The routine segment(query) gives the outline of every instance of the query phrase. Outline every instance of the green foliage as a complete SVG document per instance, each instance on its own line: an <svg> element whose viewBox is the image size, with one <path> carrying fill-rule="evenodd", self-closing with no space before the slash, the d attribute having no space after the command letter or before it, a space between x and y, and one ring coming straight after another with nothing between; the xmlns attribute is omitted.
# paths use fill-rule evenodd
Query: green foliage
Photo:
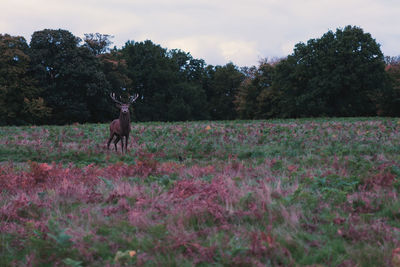
<svg viewBox="0 0 400 267"><path fill-rule="evenodd" d="M72 259L77 257L77 250L72 247L71 236L65 233L65 229L61 229L57 221L51 219L48 224L49 231L47 234L36 230L32 231L35 232L25 241L25 245L31 250L26 253L35 255L41 260L37 262L37 266L48 266L56 260L58 261L62 261L66 264L71 264L71 266L79 266L80 262Z"/></svg>
<svg viewBox="0 0 400 267"><path fill-rule="evenodd" d="M272 86L274 71L274 66L266 61L261 63L258 68L253 67L246 70L246 78L239 88L238 91L235 102L239 118L244 119L267 118L273 117L278 114L274 114L276 93L273 91Z"/></svg>
<svg viewBox="0 0 400 267"><path fill-rule="evenodd" d="M111 181L107 179L102 177L97 177L104 182L109 190L110 190L114 189L114 185L113 185L112 181Z"/></svg>
<svg viewBox="0 0 400 267"><path fill-rule="evenodd" d="M275 77L273 87L282 92L279 103L280 112L279 116L286 117L325 116L361 116L377 114L378 97L385 88L385 79L384 58L379 46L369 33L364 33L362 29L357 27L347 26L343 29L337 29L335 33L329 31L318 39L310 39L307 44L301 43L296 45L293 54L283 61L279 63L276 69L277 76Z"/></svg>
<svg viewBox="0 0 400 267"><path fill-rule="evenodd" d="M43 98L41 97L36 98L38 99L31 99L31 100L26 97L24 97L24 106L23 113L27 115L28 121L33 124L40 124L46 121L51 115L51 108L47 107Z"/></svg>
<svg viewBox="0 0 400 267"><path fill-rule="evenodd" d="M106 34L94 33L90 33L88 34L84 34L85 36L83 41L85 42L84 47L87 47L93 54L98 55L106 53L109 49L109 47L112 43L110 39L114 37Z"/></svg>
<svg viewBox="0 0 400 267"><path fill-rule="evenodd" d="M33 34L30 44L30 49L31 63L40 87L44 89L42 96L53 112L50 122L60 124L76 122L103 121L102 116L109 113L109 110L107 98L109 90L109 84L100 69L99 60L87 48L78 46L81 40L65 30L47 30L38 31Z"/></svg>
<svg viewBox="0 0 400 267"><path fill-rule="evenodd" d="M47 29L34 32L29 46L22 37L14 37L6 34L0 36L0 125L37 124L66 124L90 122L107 122L117 117L117 110L108 95L113 92L125 99L137 92L140 96L131 110L133 121L171 121L252 119L329 116L399 116L399 69L398 58L386 58L386 66L379 44L359 27L347 26L345 28L327 32L319 38L297 44L292 54L283 60L264 61L258 66L240 68L231 63L221 66L207 65L204 60L192 58L191 54L177 49L168 50L148 40L143 42L128 41L121 49L110 49L112 36L98 33L85 34L83 41L68 31Z"/></svg>
<svg viewBox="0 0 400 267"><path fill-rule="evenodd" d="M380 97L381 101L378 112L378 115L393 116L400 116L400 60L398 59L391 62L386 66L386 72L388 76L389 81L387 90Z"/></svg>
<svg viewBox="0 0 400 267"><path fill-rule="evenodd" d="M63 262L66 266L75 267L81 267L82 265L82 261L78 261L68 258L67 258L63 260Z"/></svg>
<svg viewBox="0 0 400 267"><path fill-rule="evenodd" d="M0 120L0 124L13 125L28 123L40 123L49 117L50 110L46 105L42 97L38 97L43 90L37 86L37 82L34 78L30 69L30 65L29 48L24 38L16 36L4 35L0 34Z"/></svg>
<svg viewBox="0 0 400 267"><path fill-rule="evenodd" d="M128 99L128 94L132 94L136 93L131 90L132 86L132 80L128 76L128 71L126 62L127 61L123 59L121 51L113 50L108 53L104 53L96 56L100 62L100 66L101 70L104 74L106 79L110 85L110 90L117 95L121 96L125 99ZM118 117L119 110L107 95L103 100L104 106L104 110L97 116L103 116L96 121L105 121L114 119Z"/></svg>
<svg viewBox="0 0 400 267"><path fill-rule="evenodd" d="M65 233L65 229L60 229L59 225L54 221L49 221L49 226L48 224L49 229L49 233L47 233L47 236L57 243L56 244L62 248L67 248L71 247L72 243L70 239L71 239L71 236Z"/></svg>
<svg viewBox="0 0 400 267"><path fill-rule="evenodd" d="M79 124L64 126L0 127L0 154L4 162L0 164L0 266L99 266L114 265L118 266L147 265L153 266L234 265L292 266L315 265L385 266L392 261L392 254L399 245L399 217L400 167L399 163L400 121L396 118L348 118L318 119L160 123L137 123L132 126L131 148L126 155L107 151L103 146L107 136L107 124Z"/></svg>
<svg viewBox="0 0 400 267"><path fill-rule="evenodd" d="M231 120L237 118L237 115L234 103L240 86L244 79L244 75L233 63L229 63L224 66L208 66L206 69L207 80L206 81L205 88L207 96L208 110L212 120Z"/></svg>
<svg viewBox="0 0 400 267"><path fill-rule="evenodd" d="M122 57L127 65L127 74L132 83L131 91L139 94L141 98L135 105L134 116L137 120L144 121L174 121L195 120L207 118L206 101L206 96L201 84L204 61L193 59L189 53L185 53L179 50L172 50L170 51L152 43L151 41L139 42L130 41L121 49Z"/></svg>

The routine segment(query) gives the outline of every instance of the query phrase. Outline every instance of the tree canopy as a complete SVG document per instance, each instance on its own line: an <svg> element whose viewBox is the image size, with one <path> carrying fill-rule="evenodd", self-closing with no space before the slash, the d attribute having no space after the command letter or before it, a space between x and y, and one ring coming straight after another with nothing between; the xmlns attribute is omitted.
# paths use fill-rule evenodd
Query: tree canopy
<svg viewBox="0 0 400 267"><path fill-rule="evenodd" d="M206 97L201 83L201 79L203 70L203 61L193 59L190 54L179 50L168 50L149 41L141 42L137 42L129 41L121 50L122 55L127 64L127 73L129 78L132 82L132 90L140 94L141 98L137 103L134 111L137 119L141 121L168 121L198 119L203 119L207 118L207 112L205 108Z"/></svg>
<svg viewBox="0 0 400 267"><path fill-rule="evenodd" d="M104 121L101 115L106 112L109 102L105 100L109 89L109 84L100 68L100 65L94 53L84 46L79 45L81 40L65 30L51 30L47 29L42 31L38 31L33 34L30 44L31 52L30 50L31 63L40 87L44 89L43 98L52 110L52 118L51 123L64 123L98 121Z"/></svg>
<svg viewBox="0 0 400 267"><path fill-rule="evenodd" d="M280 112L283 117L324 116L367 116L376 114L376 97L385 86L385 66L384 57L377 42L368 33L364 33L362 29L357 27L348 26L343 29L337 29L335 33L330 31L318 39L310 39L307 44L301 43L296 45L293 54L289 55L287 59L280 62L276 68L276 75L274 81L274 89L282 92L280 104L281 108Z"/></svg>
<svg viewBox="0 0 400 267"><path fill-rule="evenodd" d="M45 104L43 98L40 97L41 92L43 91L41 87L37 86L37 82L34 78L33 74L30 70L30 65L29 48L24 38L17 36L14 37L7 34L3 35L0 34L0 118L1 124L13 124L36 123L40 123L49 117L50 110Z"/></svg>
<svg viewBox="0 0 400 267"><path fill-rule="evenodd" d="M311 39L306 43L296 43L293 53L286 58L274 64L262 62L258 68L249 68L247 77L240 87L236 100L236 107L240 118L305 117L330 116L368 116L377 115L380 109L385 110L385 100L388 94L393 91L388 84L387 74L384 57L379 45L371 36L358 27L347 26L343 29L337 29L336 32L329 31L320 38L316 39ZM386 115L394 115L393 110ZM380 114L384 114L382 110Z"/></svg>
<svg viewBox="0 0 400 267"><path fill-rule="evenodd" d="M262 60L259 65L240 68L232 63L221 66L208 65L203 59L194 59L190 53L177 49L167 49L149 40L141 42L129 41L121 48L110 48L112 35L88 32L82 39L63 29L46 29L34 32L29 45L23 37L6 35L0 35L0 124L62 124L78 122L102 122L109 121L116 117L118 112L109 97L110 93L115 93L125 99L137 92L140 96L132 109L132 119L139 121L161 121L255 119L283 117L350 116L372 116L376 115L399 116L400 83L398 57L384 57L379 44L359 27L348 26L324 34L319 38L296 44L293 53L282 59L273 61Z"/></svg>

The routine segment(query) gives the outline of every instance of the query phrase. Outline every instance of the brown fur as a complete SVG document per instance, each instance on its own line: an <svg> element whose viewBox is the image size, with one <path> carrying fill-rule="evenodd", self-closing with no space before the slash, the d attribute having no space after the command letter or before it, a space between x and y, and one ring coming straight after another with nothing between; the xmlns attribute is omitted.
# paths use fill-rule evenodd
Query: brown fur
<svg viewBox="0 0 400 267"><path fill-rule="evenodd" d="M117 144L121 139L121 148L123 153L124 151L124 146L125 148L125 153L127 152L127 148L130 131L130 122L129 105L123 105L121 107L119 118L112 121L110 125L110 136L107 143L107 148L109 149L110 144L115 135L117 137L116 138L114 142L115 149L117 152ZM125 146L124 143L124 136L125 138Z"/></svg>

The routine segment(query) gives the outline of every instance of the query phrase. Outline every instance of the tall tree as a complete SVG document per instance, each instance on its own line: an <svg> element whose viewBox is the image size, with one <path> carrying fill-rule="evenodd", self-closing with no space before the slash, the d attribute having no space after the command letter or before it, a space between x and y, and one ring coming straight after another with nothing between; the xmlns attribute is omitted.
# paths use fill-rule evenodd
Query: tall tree
<svg viewBox="0 0 400 267"><path fill-rule="evenodd" d="M107 34L93 33L84 34L85 37L83 38L84 44L83 46L88 48L93 54L98 55L105 53L109 51L109 48L112 43L110 39L114 37L112 36Z"/></svg>
<svg viewBox="0 0 400 267"><path fill-rule="evenodd" d="M277 74L274 80L274 86L283 94L280 102L281 116L288 117L311 116L364 116L376 114L376 99L385 85L384 58L379 45L371 36L358 27L347 26L343 29L337 29L335 33L330 30L319 39L310 39L307 44L301 43L296 45L293 54L277 65Z"/></svg>
<svg viewBox="0 0 400 267"><path fill-rule="evenodd" d="M202 60L194 59L190 54L177 49L175 49L167 52L171 68L171 74L174 78L173 84L169 87L168 94L172 99L168 106L168 120L196 120L207 119L209 118L206 106L206 95L202 85L203 79L205 62Z"/></svg>
<svg viewBox="0 0 400 267"><path fill-rule="evenodd" d="M255 118L260 119L270 118L278 116L280 112L276 109L276 105L280 98L279 92L275 91L272 85L275 73L275 69L274 66L277 62L268 63L266 60L265 62L261 62L257 72L256 77L253 82L253 84L260 89L256 90L261 92L257 97L256 101L257 105L256 107Z"/></svg>
<svg viewBox="0 0 400 267"><path fill-rule="evenodd" d="M275 92L272 88L272 84L274 72L274 67L266 60L260 62L259 68L253 67L245 69L246 77L244 81L240 86L237 92L235 102L239 118L244 119L267 118L272 117L275 113L275 97L274 99Z"/></svg>
<svg viewBox="0 0 400 267"><path fill-rule="evenodd" d="M232 63L229 63L224 66L219 66L213 67L208 69L210 79L207 85L208 86L207 90L208 106L209 112L212 119L217 120L228 120L235 119L237 116L234 101L235 101L235 97L240 86L244 79L245 75ZM209 72L213 72L212 74Z"/></svg>
<svg viewBox="0 0 400 267"><path fill-rule="evenodd" d="M387 61L386 72L388 76L388 86L386 90L382 96L381 94L381 102L378 111L378 115L391 116L395 116L400 117L400 56L395 58L391 58L390 61Z"/></svg>
<svg viewBox="0 0 400 267"><path fill-rule="evenodd" d="M100 68L99 60L93 54L89 52L88 48L79 46L81 40L68 31L60 29L56 30L45 29L34 33L30 42L32 65L40 84L45 90L43 96L45 100L53 110L52 123L64 124L65 123L95 121L104 121L104 114L107 114L109 104L108 100L109 84Z"/></svg>
<svg viewBox="0 0 400 267"><path fill-rule="evenodd" d="M37 82L29 70L30 60L28 53L29 48L24 38L19 36L11 36L7 34L3 35L0 34L0 118L1 124L43 123L50 115L50 110L46 105L43 99L39 97L42 90L37 86Z"/></svg>
<svg viewBox="0 0 400 267"><path fill-rule="evenodd" d="M114 93L120 96L126 100L130 97L128 96L136 93L129 89L133 87L132 86L132 80L128 76L128 70L126 60L124 60L121 52L113 48L109 53L104 53L97 56L100 61L101 65L101 69L110 85L110 90ZM118 110L110 101L110 106L108 114L104 116L104 119L110 119L116 115ZM110 111L114 108L114 112Z"/></svg>
<svg viewBox="0 0 400 267"><path fill-rule="evenodd" d="M190 55L179 50L168 50L149 41L141 42L136 42L130 41L122 48L121 52L128 68L128 76L132 81L132 91L137 92L141 95L141 99L138 100L134 110L135 116L138 120L145 121L163 121L186 120L200 119L205 118L206 111L205 106L205 94L203 88L198 82L201 76L197 71L202 68L202 61L194 60Z"/></svg>

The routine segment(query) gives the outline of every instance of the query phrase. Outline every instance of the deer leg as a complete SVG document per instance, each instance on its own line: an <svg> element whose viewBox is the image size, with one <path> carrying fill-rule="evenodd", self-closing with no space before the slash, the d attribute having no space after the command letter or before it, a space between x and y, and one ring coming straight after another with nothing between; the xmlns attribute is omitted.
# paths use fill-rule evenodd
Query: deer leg
<svg viewBox="0 0 400 267"><path fill-rule="evenodd" d="M107 143L107 148L109 151L109 147L112 140L114 136L114 133L110 133L110 136Z"/></svg>
<svg viewBox="0 0 400 267"><path fill-rule="evenodd" d="M115 150L116 152L117 150L117 144L120 140L122 138L118 135L116 135L116 138L114 142Z"/></svg>
<svg viewBox="0 0 400 267"><path fill-rule="evenodd" d="M124 136L121 136L121 148L123 154L124 152Z"/></svg>
<svg viewBox="0 0 400 267"><path fill-rule="evenodd" d="M130 134L126 135L125 147L125 151L127 154L127 149L128 143L129 135Z"/></svg>

